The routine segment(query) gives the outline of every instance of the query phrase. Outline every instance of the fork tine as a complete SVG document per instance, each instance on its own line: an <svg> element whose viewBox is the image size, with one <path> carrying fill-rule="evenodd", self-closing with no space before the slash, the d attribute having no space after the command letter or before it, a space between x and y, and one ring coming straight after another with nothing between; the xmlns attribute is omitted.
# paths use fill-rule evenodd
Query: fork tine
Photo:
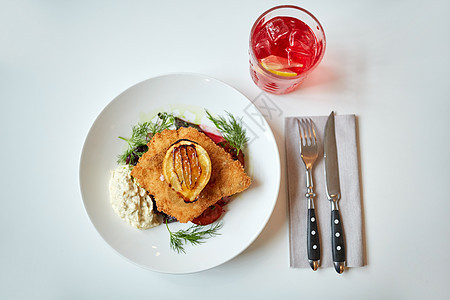
<svg viewBox="0 0 450 300"><path fill-rule="evenodd" d="M303 132L305 135L305 146L309 145L309 135L308 124L305 119L302 119L303 128Z"/></svg>
<svg viewBox="0 0 450 300"><path fill-rule="evenodd" d="M306 119L305 121L305 125L307 130L307 144L310 145L312 144L312 139L311 134L312 136L311 129L310 119Z"/></svg>
<svg viewBox="0 0 450 300"><path fill-rule="evenodd" d="M315 127L313 122L310 118L309 120L310 126L312 133L312 144L316 144L317 142L316 134L315 129Z"/></svg>
<svg viewBox="0 0 450 300"><path fill-rule="evenodd" d="M305 139L304 130L303 119L298 120L297 118L297 121L299 130L300 140L301 146L305 145L306 144Z"/></svg>
<svg viewBox="0 0 450 300"><path fill-rule="evenodd" d="M309 146L314 145L317 143L317 139L316 135L315 128L313 121L309 118L307 119L303 119L303 118L297 120L298 124L300 137L301 145L304 146Z"/></svg>
<svg viewBox="0 0 450 300"><path fill-rule="evenodd" d="M310 119L302 119L302 122L305 135L305 145L309 145L308 146L312 144L312 135L311 128Z"/></svg>

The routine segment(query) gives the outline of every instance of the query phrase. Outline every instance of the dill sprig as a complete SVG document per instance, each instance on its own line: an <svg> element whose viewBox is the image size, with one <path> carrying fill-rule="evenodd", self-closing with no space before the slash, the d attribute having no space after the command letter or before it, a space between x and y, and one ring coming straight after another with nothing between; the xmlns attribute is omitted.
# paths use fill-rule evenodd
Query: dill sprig
<svg viewBox="0 0 450 300"><path fill-rule="evenodd" d="M149 135L150 139L157 133L161 132L166 129L170 129L175 123L175 116L166 112L162 112L158 113L158 115L159 120L154 123L149 123Z"/></svg>
<svg viewBox="0 0 450 300"><path fill-rule="evenodd" d="M166 223L166 227L169 232L170 236L170 248L175 251L179 253L185 253L184 245L189 242L193 245L198 245L205 242L204 240L221 234L217 232L222 228L223 224L220 222L215 224L211 224L211 226L204 230L205 226L193 225L188 228L184 230L180 230L176 232L172 232L169 228L167 220Z"/></svg>
<svg viewBox="0 0 450 300"><path fill-rule="evenodd" d="M228 120L222 116L214 117L206 110L205 110L209 119L213 122L217 129L221 132L223 137L229 144L229 145L237 150L237 155L239 152L244 147L248 140L248 138L246 135L246 131L242 125L242 118L236 119L231 113L227 112Z"/></svg>
<svg viewBox="0 0 450 300"><path fill-rule="evenodd" d="M150 125L149 121L144 123L139 123L136 125L132 126L132 134L130 138L126 138L121 136L119 138L127 142L128 146L126 150L118 156L117 164L129 164L134 165L137 161L140 156L147 150L146 145L150 139L148 134L150 129Z"/></svg>
<svg viewBox="0 0 450 300"><path fill-rule="evenodd" d="M170 129L171 126L174 125L175 117L171 114L165 113L158 113L158 119L154 122L149 122L139 123L132 127L132 133L130 138L126 138L121 136L119 138L127 142L128 146L126 150L118 156L117 164L128 164L135 165L137 161L148 149L146 145L155 134L162 131L166 129Z"/></svg>

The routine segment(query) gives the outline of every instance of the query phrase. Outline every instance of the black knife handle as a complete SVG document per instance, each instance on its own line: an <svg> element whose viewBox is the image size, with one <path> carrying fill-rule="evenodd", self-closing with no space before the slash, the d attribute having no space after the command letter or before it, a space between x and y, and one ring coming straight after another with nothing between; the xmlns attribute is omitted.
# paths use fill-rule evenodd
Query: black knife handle
<svg viewBox="0 0 450 300"><path fill-rule="evenodd" d="M308 208L307 239L307 249L308 259L314 261L319 261L320 259L320 244L319 233L318 229L317 220L314 208L310 208L309 210Z"/></svg>
<svg viewBox="0 0 450 300"><path fill-rule="evenodd" d="M345 262L346 258L345 249L344 238L344 234L342 229L342 225L339 210L331 210L331 222L332 244L332 254L334 262Z"/></svg>

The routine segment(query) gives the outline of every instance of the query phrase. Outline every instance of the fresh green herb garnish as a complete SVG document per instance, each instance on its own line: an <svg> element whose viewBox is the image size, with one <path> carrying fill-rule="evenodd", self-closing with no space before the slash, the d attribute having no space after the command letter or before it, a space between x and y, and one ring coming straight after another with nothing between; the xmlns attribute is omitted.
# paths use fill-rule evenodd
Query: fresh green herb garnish
<svg viewBox="0 0 450 300"><path fill-rule="evenodd" d="M128 143L128 147L126 151L118 156L117 164L128 164L135 165L140 157L148 150L147 145L149 141L155 134L171 127L174 123L175 118L172 114L164 113L158 113L158 119L155 123L149 122L140 123L132 127L132 134L130 138L125 138L120 136L118 137Z"/></svg>
<svg viewBox="0 0 450 300"><path fill-rule="evenodd" d="M206 110L207 115L209 119L213 122L217 129L222 133L223 137L229 144L229 145L237 150L237 155L244 146L247 143L248 139L246 135L246 131L242 125L242 119L236 119L231 113L227 112L228 120L222 116L214 117Z"/></svg>
<svg viewBox="0 0 450 300"><path fill-rule="evenodd" d="M170 236L170 248L175 251L180 252L186 253L184 248L184 244L188 242L194 245L204 243L204 239L219 235L218 231L222 228L223 224L221 223L212 224L209 228L205 229L204 230L205 226L197 225L193 225L185 230L180 230L176 232L170 231L167 221L166 222L166 227L169 232Z"/></svg>
<svg viewBox="0 0 450 300"><path fill-rule="evenodd" d="M170 114L166 112L161 112L159 113L158 114L159 120L154 123L150 123L149 126L150 130L149 133L150 139L152 138L154 134L161 132L166 129L170 129L170 127L174 125L175 121L175 118L173 114Z"/></svg>
<svg viewBox="0 0 450 300"><path fill-rule="evenodd" d="M118 137L128 143L128 147L125 152L118 156L117 164L129 164L133 165L137 163L138 158L145 152L147 151L146 146L150 138L148 134L149 132L149 122L140 123L132 127L132 134L130 138L125 138L121 136Z"/></svg>

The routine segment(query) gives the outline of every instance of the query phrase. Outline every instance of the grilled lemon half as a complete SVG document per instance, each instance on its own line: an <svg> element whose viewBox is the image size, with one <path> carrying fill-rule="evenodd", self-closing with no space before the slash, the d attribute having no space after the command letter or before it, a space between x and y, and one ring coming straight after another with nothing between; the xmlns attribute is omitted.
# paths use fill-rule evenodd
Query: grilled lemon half
<svg viewBox="0 0 450 300"><path fill-rule="evenodd" d="M163 162L163 173L165 181L170 185L172 189L182 196L185 202L193 202L198 199L200 193L208 182L211 176L211 161L207 152L203 147L196 143L186 139L181 139L170 146L165 155Z"/></svg>

